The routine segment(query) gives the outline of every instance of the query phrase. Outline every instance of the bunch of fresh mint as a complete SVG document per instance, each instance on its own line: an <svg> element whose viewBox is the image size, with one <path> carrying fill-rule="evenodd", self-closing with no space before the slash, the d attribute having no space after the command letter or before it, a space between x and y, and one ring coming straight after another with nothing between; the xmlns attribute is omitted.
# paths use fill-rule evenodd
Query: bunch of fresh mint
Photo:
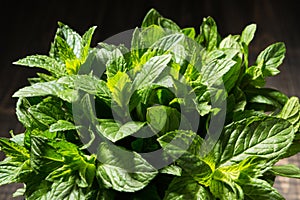
<svg viewBox="0 0 300 200"><path fill-rule="evenodd" d="M255 34L256 25L252 24L246 27L240 35L232 35L222 38L218 32L215 21L210 17L203 19L199 34L192 28L181 28L172 21L163 17L155 10L151 9L146 16L141 27L134 30L130 48L120 45L101 43L96 47L90 47L92 37L95 27L90 28L82 37L66 25L60 23L48 56L42 55L27 56L14 64L41 68L48 71L29 79L30 85L17 91L12 97L18 97L16 113L20 122L25 126L25 132L0 139L0 148L6 155L6 159L0 162L0 185L17 182L24 183L24 188L17 190L15 196L24 195L28 200L45 199L57 200L64 199L147 199L152 200L231 199L284 199L272 185L277 175L300 179L300 169L293 165L274 165L281 159L294 155L300 151L299 136L300 105L297 97L288 97L280 91L264 87L266 77L277 75L285 55L285 47L283 43L276 43L269 46L258 55L255 63L248 63L248 46Z"/></svg>

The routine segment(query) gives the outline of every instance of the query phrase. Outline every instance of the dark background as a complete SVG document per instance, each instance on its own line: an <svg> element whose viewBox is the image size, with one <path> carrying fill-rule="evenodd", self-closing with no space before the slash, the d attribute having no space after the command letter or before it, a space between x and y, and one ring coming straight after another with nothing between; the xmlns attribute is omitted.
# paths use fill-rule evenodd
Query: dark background
<svg viewBox="0 0 300 200"><path fill-rule="evenodd" d="M287 0L222 0L173 1L153 0L122 0L65 1L61 0L45 1L0 1L0 25L1 29L0 37L0 136L9 136L8 131L13 130L18 133L23 130L22 126L18 123L15 114L15 107L16 99L11 98L12 94L19 88L27 85L27 78L34 76L38 69L29 68L13 65L12 62L29 55L36 54L48 54L49 48L57 27L57 22L60 21L68 25L82 35L90 27L96 24L97 28L92 42L93 46L109 37L122 31L134 28L140 25L145 15L150 8L156 8L162 15L171 19L183 27L194 26L198 31L204 17L212 16L217 23L219 32L223 36L230 34L239 34L245 26L251 23L257 23L257 33L250 47L250 64L253 63L258 53L271 43L281 41L286 44L287 52L285 62L280 68L281 74L269 80L267 85L283 91L290 96L293 95L300 96L300 80L298 76L300 69L300 25L299 21L300 11L297 1Z"/></svg>

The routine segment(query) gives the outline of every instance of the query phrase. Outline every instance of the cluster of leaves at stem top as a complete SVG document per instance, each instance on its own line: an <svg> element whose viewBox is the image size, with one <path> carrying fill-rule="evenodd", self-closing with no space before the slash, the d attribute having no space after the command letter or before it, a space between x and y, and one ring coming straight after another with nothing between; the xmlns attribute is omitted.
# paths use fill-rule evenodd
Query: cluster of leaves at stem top
<svg viewBox="0 0 300 200"><path fill-rule="evenodd" d="M276 176L284 176L292 178L300 178L300 169L293 165L274 165L281 159L294 155L300 151L299 136L300 105L297 97L288 97L280 91L264 87L266 77L273 76L279 73L278 67L282 64L285 54L285 45L279 42L266 47L257 57L254 64L248 62L249 52L248 46L255 35L256 24L247 25L240 35L229 35L223 38L218 34L216 23L211 17L204 18L198 34L194 28L181 28L172 21L163 17L155 10L151 9L143 20L141 29L136 29L133 35L131 50L122 45L117 46L101 43L96 49L90 46L95 27L90 28L82 37L64 23L58 23L58 28L48 56L44 55L35 55L19 60L14 64L41 68L46 72L29 79L30 85L17 91L12 97L18 97L16 113L19 120L26 129L24 133L12 134L11 138L0 138L0 148L7 156L0 164L0 185L18 182L24 184L24 188L16 190L15 196L21 195L29 199L94 199L152 199L174 200L209 199L284 199L272 185ZM205 137L209 134L208 125L211 118L221 110L212 105L212 98L219 98L226 103L226 116L220 137L208 153L202 154L206 143ZM163 159L175 159L165 167L159 169L147 159L140 154L154 151L164 149ZM124 158L115 156L118 148L132 152L131 164ZM211 93L221 80L227 93ZM197 116L200 122L195 125L191 124L188 115ZM202 48L194 48L186 38L198 44ZM98 142L97 148L94 152L88 149ZM71 107L77 102L79 108L75 110ZM127 171L131 166L137 171ZM90 137L86 138L87 131Z"/></svg>

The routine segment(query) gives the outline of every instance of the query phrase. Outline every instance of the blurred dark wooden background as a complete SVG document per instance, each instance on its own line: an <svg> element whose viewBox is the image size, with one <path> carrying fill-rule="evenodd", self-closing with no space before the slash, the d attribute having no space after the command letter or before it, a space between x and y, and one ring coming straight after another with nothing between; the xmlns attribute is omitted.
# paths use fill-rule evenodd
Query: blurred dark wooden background
<svg viewBox="0 0 300 200"><path fill-rule="evenodd" d="M287 50L286 58L281 68L281 74L269 80L267 85L283 91L290 96L295 95L300 97L300 80L298 76L300 69L300 22L300 6L294 0L248 0L244 1L232 0L199 0L195 1L155 0L137 0L127 1L117 0L65 1L61 0L43 1L11 1L1 1L0 6L0 82L0 136L9 136L9 131L21 132L23 128L18 122L15 115L15 107L16 99L11 98L12 94L19 88L27 85L27 78L35 75L38 70L12 65L12 62L29 55L36 54L47 54L55 33L58 21L63 22L82 34L91 26L96 25L97 27L92 43L93 46L107 38L119 32L134 28L140 25L144 16L150 8L156 8L162 15L171 19L183 27L193 26L198 28L202 21L203 17L212 16L218 24L218 29L222 36L240 33L247 24L257 23L257 32L250 48L250 63L254 61L258 53L271 43L282 41L286 44ZM284 194L287 199L300 199L300 182L295 180L278 179L277 186ZM0 200L11 199L6 195L12 186L0 187ZM299 166L298 155L289 160ZM0 160L4 156L0 154Z"/></svg>

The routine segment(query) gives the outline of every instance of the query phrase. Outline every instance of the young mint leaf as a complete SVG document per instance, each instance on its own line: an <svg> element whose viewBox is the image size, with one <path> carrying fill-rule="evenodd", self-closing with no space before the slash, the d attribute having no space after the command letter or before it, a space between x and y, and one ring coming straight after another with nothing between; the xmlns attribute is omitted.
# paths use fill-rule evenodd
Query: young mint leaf
<svg viewBox="0 0 300 200"><path fill-rule="evenodd" d="M20 197L24 196L25 194L25 190L26 192L25 188L18 188L13 194L12 196L13 198Z"/></svg>
<svg viewBox="0 0 300 200"><path fill-rule="evenodd" d="M117 46L104 43L98 43L98 47L97 48L94 52L96 53L96 58L97 62L94 69L92 70L97 70L98 67L102 68L100 72L100 76L110 64L111 65L112 65L110 70L113 74L111 76L108 74L106 74L110 77L115 75L114 74L118 71L115 70L119 69L123 71L126 70L125 60L123 59L127 56L124 55L130 51L123 45L121 45ZM119 67L118 64L122 64Z"/></svg>
<svg viewBox="0 0 300 200"><path fill-rule="evenodd" d="M132 92L132 82L129 76L124 72L119 71L113 78L108 79L107 83L107 87L108 87L111 93L112 99L115 103L111 105L112 108L118 116L122 118L124 121L128 120L129 116L128 108L127 107L129 104L130 99Z"/></svg>
<svg viewBox="0 0 300 200"><path fill-rule="evenodd" d="M81 44L82 48L80 57L83 61L84 60L88 57L89 49L90 51L90 46L92 39L92 37L96 28L96 26L92 26L94 27L88 28L90 29L83 34Z"/></svg>
<svg viewBox="0 0 300 200"><path fill-rule="evenodd" d="M204 18L202 23L200 27L200 34L197 39L197 40L202 46L206 48L207 51L210 51L216 48L218 44L218 39L219 35L218 35L216 23L212 17L207 17L209 18Z"/></svg>
<svg viewBox="0 0 300 200"><path fill-rule="evenodd" d="M175 31L179 31L180 29L177 24L172 21L172 20L162 17L156 10L152 8L146 15L142 23L141 27L144 28L145 28L154 24L154 25L158 25L162 27L163 28Z"/></svg>
<svg viewBox="0 0 300 200"><path fill-rule="evenodd" d="M55 40L52 46L53 50L53 52L50 52L50 57L52 57L62 63L65 64L65 61L70 60L74 60L78 59L74 53L72 47L70 47L65 39L58 35L56 35Z"/></svg>
<svg viewBox="0 0 300 200"><path fill-rule="evenodd" d="M192 27L188 27L190 28L185 28L181 30L182 33L188 37L192 39L194 39L196 35L196 32L194 28Z"/></svg>
<svg viewBox="0 0 300 200"><path fill-rule="evenodd" d="M59 27L57 31L49 53L50 57L60 61L65 68L68 74L77 74L82 63L84 63L88 55L90 48L91 38L94 31L96 27L91 27L83 36L83 38L77 33L68 26L60 22L58 22Z"/></svg>
<svg viewBox="0 0 300 200"><path fill-rule="evenodd" d="M68 74L72 75L73 74L77 74L81 65L81 61L79 59L75 58L76 59L67 59L65 62L66 68L66 72L67 70Z"/></svg>
<svg viewBox="0 0 300 200"><path fill-rule="evenodd" d="M247 26L246 26L243 31L240 38L240 41L244 43L248 46L254 37L254 36L256 29L256 24L251 24Z"/></svg>
<svg viewBox="0 0 300 200"><path fill-rule="evenodd" d="M248 83L249 84L258 87L263 87L265 85L266 81L263 73L264 69L263 62L260 62L255 65L251 66L252 67L247 68L245 73L243 79L244 84Z"/></svg>
<svg viewBox="0 0 300 200"><path fill-rule="evenodd" d="M82 47L81 42L82 40L79 34L74 31L68 26L62 23L63 22L58 22L59 27L57 30L56 35L54 40L54 44L53 51L50 51L54 53L57 52L54 50L63 50L67 48L62 49L58 49L62 46L60 46L60 42L63 41L66 45L72 52L77 58L80 58L81 50Z"/></svg>
<svg viewBox="0 0 300 200"><path fill-rule="evenodd" d="M110 52L110 57L106 64L106 73L108 77L108 78L112 78L119 72L126 72L126 62L121 51L117 48Z"/></svg>
<svg viewBox="0 0 300 200"><path fill-rule="evenodd" d="M141 27L145 28L149 26L154 24L158 24L159 20L162 16L159 13L159 12L152 8L152 9L149 10L147 14L146 14L142 23Z"/></svg>
<svg viewBox="0 0 300 200"><path fill-rule="evenodd" d="M24 142L25 134L23 133L19 133L15 135L13 132L13 131L10 132L11 134L10 142L11 141L15 143L20 146L24 146Z"/></svg>

